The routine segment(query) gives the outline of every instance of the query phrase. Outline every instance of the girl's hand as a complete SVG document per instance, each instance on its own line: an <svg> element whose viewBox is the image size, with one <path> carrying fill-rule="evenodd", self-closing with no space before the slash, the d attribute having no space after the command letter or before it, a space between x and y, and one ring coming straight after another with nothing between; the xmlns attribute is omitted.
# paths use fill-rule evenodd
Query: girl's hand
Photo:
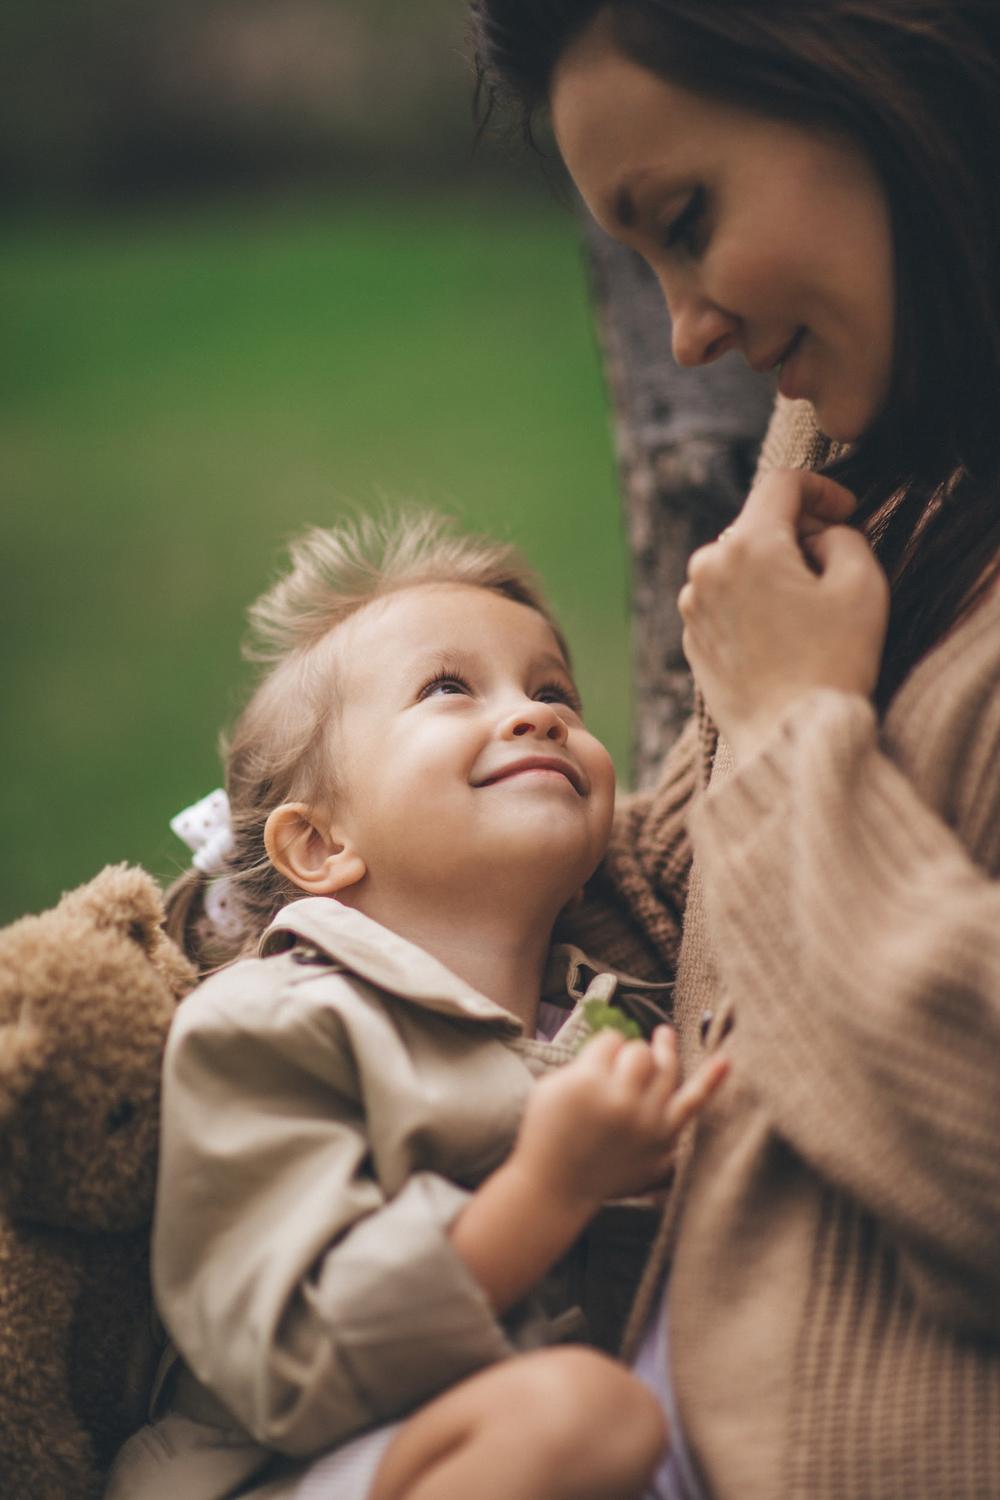
<svg viewBox="0 0 1000 1500"><path fill-rule="evenodd" d="M717 541L693 553L678 604L684 623L683 648L709 709L738 762L751 758L789 704L816 687L830 687L869 696L876 685L889 614L889 585L863 536L842 526L854 509L854 498L840 484L809 471L781 470L770 473L752 490L739 517Z"/></svg>
<svg viewBox="0 0 1000 1500"><path fill-rule="evenodd" d="M606 1199L639 1193L663 1182L670 1172L674 1144L679 1130L704 1104L729 1070L726 1060L718 1056L678 1089L679 1070L674 1032L664 1025L655 1030L651 1043L625 1039L620 1032L601 1031L570 1064L540 1081L531 1096L510 1163L533 1179L555 1201L571 1210L595 1211Z"/></svg>

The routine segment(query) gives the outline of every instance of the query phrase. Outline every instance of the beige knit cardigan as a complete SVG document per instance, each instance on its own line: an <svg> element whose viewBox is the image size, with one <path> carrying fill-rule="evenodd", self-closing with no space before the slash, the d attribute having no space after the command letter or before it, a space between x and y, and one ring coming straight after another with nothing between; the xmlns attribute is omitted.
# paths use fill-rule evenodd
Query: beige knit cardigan
<svg viewBox="0 0 1000 1500"><path fill-rule="evenodd" d="M574 940L606 960L650 976L676 965L675 1016L687 1069L721 1044L733 1058L728 1083L682 1144L675 1187L633 1318L633 1338L649 1315L667 1271L674 1374L684 1432L710 1495L730 1500L962 1500L1000 1495L1000 778L1000 594L995 592L912 671L880 724L867 700L822 690L795 705L758 758L737 772L705 719L693 721L668 758L659 788L623 806L609 859L573 920ZM766 462L807 463L822 452L806 407L779 408L765 451Z"/></svg>

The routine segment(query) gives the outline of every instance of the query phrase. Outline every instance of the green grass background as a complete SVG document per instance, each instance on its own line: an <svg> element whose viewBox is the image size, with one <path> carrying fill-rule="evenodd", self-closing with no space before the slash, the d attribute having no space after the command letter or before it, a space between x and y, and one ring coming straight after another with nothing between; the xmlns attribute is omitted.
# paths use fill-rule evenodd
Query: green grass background
<svg viewBox="0 0 1000 1500"><path fill-rule="evenodd" d="M7 226L0 248L0 461L3 477L3 701L0 792L5 848L0 872L0 921L41 907L109 861L128 858L169 879L187 860L166 825L170 815L220 782L216 735L235 713L249 680L238 651L244 608L280 567L282 544L302 527L381 500L417 499L518 543L543 574L575 649L588 717L626 771L629 709L625 568L604 394L573 217L555 202L464 198L410 200L394 198L227 206Z"/></svg>

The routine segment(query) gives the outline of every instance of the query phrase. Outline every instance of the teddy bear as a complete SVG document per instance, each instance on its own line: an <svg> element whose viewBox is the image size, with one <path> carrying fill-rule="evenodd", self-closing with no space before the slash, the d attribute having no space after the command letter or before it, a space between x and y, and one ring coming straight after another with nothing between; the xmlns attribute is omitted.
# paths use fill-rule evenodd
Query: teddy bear
<svg viewBox="0 0 1000 1500"><path fill-rule="evenodd" d="M141 868L111 865L45 913L22 918L0 932L0 1494L7 1500L95 1500L117 1445L142 1422L156 1351L156 1329L149 1286L149 1229L156 1177L160 1067L166 1036L177 1004L196 982L195 971L163 931L163 907L157 883Z"/></svg>

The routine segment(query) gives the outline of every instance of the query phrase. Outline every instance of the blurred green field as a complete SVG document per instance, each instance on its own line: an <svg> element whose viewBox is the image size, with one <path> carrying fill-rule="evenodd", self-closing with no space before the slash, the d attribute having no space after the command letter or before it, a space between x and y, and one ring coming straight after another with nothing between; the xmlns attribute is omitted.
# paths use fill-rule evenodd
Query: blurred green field
<svg viewBox="0 0 1000 1500"><path fill-rule="evenodd" d="M3 477L3 714L0 792L6 847L0 878L0 921L42 906L110 860L137 860L167 879L187 860L166 825L170 815L218 783L217 733L236 710L249 678L238 656L243 608L275 574L284 541L304 526L383 499L417 499L519 543L546 578L574 646L589 720L626 770L629 716L625 568L605 403L574 225L568 211L546 201L394 199L173 210L70 223L7 225L0 250L0 455Z"/></svg>

